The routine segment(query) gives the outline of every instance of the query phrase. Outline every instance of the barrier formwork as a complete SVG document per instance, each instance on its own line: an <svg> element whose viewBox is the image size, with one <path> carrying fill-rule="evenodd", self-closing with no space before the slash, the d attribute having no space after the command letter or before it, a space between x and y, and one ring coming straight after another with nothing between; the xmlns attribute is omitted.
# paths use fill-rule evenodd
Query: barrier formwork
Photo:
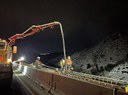
<svg viewBox="0 0 128 95"><path fill-rule="evenodd" d="M51 91L53 94L58 95L56 94L61 95L115 95L112 93L116 93L114 92L114 88L112 88L108 87L110 88L103 86L92 83L87 82L78 80L77 79L73 79L69 77L58 75L54 74L53 77L53 87Z"/></svg>
<svg viewBox="0 0 128 95"><path fill-rule="evenodd" d="M29 67L27 67L27 72L26 73L31 79L32 80L42 87L43 88L47 90L48 91L50 91L52 87L52 83L53 79L51 78L53 78L53 74L46 72L36 69Z"/></svg>
<svg viewBox="0 0 128 95"><path fill-rule="evenodd" d="M27 66L27 71L26 73L29 77L30 75L31 80L32 80L36 81L39 85L48 91L50 91L52 94L57 95L128 95L125 91L115 89L114 87L109 87L106 85L102 85L91 82L84 80L86 81L83 81L69 77L70 76L55 74L56 73L51 73L40 70L33 68ZM21 71L21 72L25 71L23 70L24 66L22 66Z"/></svg>

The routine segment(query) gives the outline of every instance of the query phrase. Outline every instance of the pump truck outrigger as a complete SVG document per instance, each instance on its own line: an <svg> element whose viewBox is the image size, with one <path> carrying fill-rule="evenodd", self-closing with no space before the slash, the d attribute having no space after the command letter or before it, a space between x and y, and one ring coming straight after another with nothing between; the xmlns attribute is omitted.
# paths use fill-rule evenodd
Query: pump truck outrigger
<svg viewBox="0 0 128 95"><path fill-rule="evenodd" d="M62 26L60 22L54 21L56 22L53 22L41 25L34 25L32 26L24 32L20 34L16 34L13 36L9 38L9 41L11 42L7 43L8 42L4 40L0 40L0 73L1 73L0 75L5 74L5 76L0 77L1 78L11 80L9 81L11 85L11 83L13 74L12 65L12 60L11 62L12 58L12 54L17 52L17 47L15 46L13 47L13 51L11 47L14 45L17 39L22 39L29 36L34 35L34 34L42 31L47 28L52 28L56 25L59 25L61 30L62 39L63 43L64 57L66 60L66 56L65 43L63 33Z"/></svg>

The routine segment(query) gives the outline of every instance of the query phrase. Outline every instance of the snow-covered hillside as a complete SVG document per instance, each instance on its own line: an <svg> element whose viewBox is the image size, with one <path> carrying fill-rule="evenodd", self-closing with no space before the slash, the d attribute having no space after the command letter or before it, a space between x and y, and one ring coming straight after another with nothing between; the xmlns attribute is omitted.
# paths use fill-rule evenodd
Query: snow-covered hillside
<svg viewBox="0 0 128 95"><path fill-rule="evenodd" d="M110 36L104 40L94 47L88 50L84 49L86 50L80 51L78 52L73 54L71 57L73 61L74 70L76 71L88 73L95 74L101 74L102 72L102 75L104 71L110 72L114 67L120 65L118 64L122 64L123 61L127 59L128 55L128 37L127 39L128 34L126 33L117 33L115 34L114 34Z"/></svg>

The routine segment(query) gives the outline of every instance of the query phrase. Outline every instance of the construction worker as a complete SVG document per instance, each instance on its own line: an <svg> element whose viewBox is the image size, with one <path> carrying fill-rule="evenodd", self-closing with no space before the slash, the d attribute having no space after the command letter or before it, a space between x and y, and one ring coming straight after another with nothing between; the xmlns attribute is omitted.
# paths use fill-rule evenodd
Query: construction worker
<svg viewBox="0 0 128 95"><path fill-rule="evenodd" d="M61 68L61 71L64 72L65 72L65 60L63 59L61 59L59 64Z"/></svg>
<svg viewBox="0 0 128 95"><path fill-rule="evenodd" d="M69 71L73 70L71 57L69 55L66 60L66 72L71 72Z"/></svg>
<svg viewBox="0 0 128 95"><path fill-rule="evenodd" d="M36 61L34 63L35 67L39 69L41 69L41 67L42 61L41 63L40 58L39 55L36 59Z"/></svg>

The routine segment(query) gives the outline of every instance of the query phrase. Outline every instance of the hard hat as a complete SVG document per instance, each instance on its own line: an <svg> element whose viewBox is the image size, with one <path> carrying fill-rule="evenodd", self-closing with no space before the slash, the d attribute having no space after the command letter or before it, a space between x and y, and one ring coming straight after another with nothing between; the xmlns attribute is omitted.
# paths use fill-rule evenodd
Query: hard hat
<svg viewBox="0 0 128 95"><path fill-rule="evenodd" d="M73 67L71 67L71 70L73 70Z"/></svg>
<svg viewBox="0 0 128 95"><path fill-rule="evenodd" d="M38 55L37 59L40 60L40 57Z"/></svg>
<svg viewBox="0 0 128 95"><path fill-rule="evenodd" d="M69 56L66 58L71 59L71 57Z"/></svg>
<svg viewBox="0 0 128 95"><path fill-rule="evenodd" d="M63 62L65 62L64 58L62 61Z"/></svg>
<svg viewBox="0 0 128 95"><path fill-rule="evenodd" d="M60 69L56 68L55 70L58 71Z"/></svg>

